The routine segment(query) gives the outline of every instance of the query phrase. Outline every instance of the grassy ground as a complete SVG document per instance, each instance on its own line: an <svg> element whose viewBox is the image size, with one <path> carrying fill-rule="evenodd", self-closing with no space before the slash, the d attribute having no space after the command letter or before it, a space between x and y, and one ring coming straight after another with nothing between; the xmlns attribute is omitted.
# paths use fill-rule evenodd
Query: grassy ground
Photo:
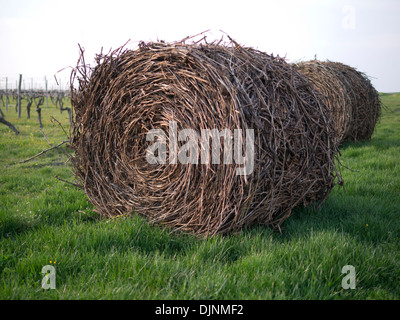
<svg viewBox="0 0 400 320"><path fill-rule="evenodd" d="M18 127L22 134L16 136L5 125L0 125L0 299L400 299L400 265L400 94L383 94L381 98L390 111L385 110L371 142L349 143L342 147L341 161L347 168L341 169L346 188L336 187L319 212L314 212L309 209L297 209L295 214L284 223L282 235L267 228L254 228L232 236L201 240L188 235L169 234L167 230L149 225L138 217L123 217L110 220L99 219L84 194L76 188L55 179L55 175L72 181L73 175L55 150L26 163L18 163L49 147L38 127L35 109L30 120L26 120L26 111L19 120L11 106L7 112L2 108L8 120ZM61 129L50 122L50 115L54 116L68 127L68 115L51 107L42 111L45 132L53 144L64 141L65 136ZM56 290L41 288L42 275L41 270L44 265L53 265L56 271ZM356 289L342 289L342 268L345 264L354 266L356 274Z"/></svg>

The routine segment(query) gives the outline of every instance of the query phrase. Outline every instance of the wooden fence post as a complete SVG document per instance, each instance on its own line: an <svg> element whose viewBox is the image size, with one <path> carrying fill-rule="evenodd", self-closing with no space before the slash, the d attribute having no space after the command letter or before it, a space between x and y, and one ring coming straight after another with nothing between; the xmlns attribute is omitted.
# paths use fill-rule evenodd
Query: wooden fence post
<svg viewBox="0 0 400 320"><path fill-rule="evenodd" d="M21 88L22 78L22 74L20 74L19 77L18 94L18 118L22 117L21 116Z"/></svg>
<svg viewBox="0 0 400 320"><path fill-rule="evenodd" d="M6 76L6 111L8 111L8 79Z"/></svg>
<svg viewBox="0 0 400 320"><path fill-rule="evenodd" d="M49 108L48 95L48 88L46 76L44 77L45 81L45 86L46 96L47 108Z"/></svg>

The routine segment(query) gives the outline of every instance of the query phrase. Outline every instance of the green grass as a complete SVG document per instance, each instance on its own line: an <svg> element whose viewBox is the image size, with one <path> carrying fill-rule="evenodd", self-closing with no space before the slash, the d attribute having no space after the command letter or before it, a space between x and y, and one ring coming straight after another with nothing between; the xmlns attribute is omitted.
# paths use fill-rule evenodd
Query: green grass
<svg viewBox="0 0 400 320"><path fill-rule="evenodd" d="M363 143L348 143L341 148L342 175L345 182L345 188L336 187L320 210L315 212L308 208L300 208L282 225L282 235L268 228L257 227L234 235L202 240L189 235L173 234L162 228L149 225L139 217L123 217L110 220L99 219L82 191L55 179L55 174L63 179L73 180L73 174L54 150L25 164L20 162L49 147L38 127L36 113L32 110L32 118L27 121L25 109L20 120L11 107L5 115L22 133L17 136L4 125L0 125L0 299L400 299L400 287L400 94L383 94L382 99L389 110L385 110L371 141ZM68 115L52 107L42 109L44 131L54 144L66 139L61 129L50 122L50 115L55 117L68 127ZM41 289L42 267L50 264L56 267L56 290ZM346 265L354 265L356 272L356 289L343 290L341 269Z"/></svg>

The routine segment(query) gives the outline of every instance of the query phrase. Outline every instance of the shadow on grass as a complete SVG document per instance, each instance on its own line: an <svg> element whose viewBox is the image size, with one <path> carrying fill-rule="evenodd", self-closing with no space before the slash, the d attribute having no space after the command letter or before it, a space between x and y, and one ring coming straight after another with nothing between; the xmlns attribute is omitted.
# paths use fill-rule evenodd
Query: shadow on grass
<svg viewBox="0 0 400 320"><path fill-rule="evenodd" d="M22 221L14 218L9 218L9 219L2 221L0 225L0 240L15 237L22 233L30 231L36 227L31 224L32 223L27 223L26 221Z"/></svg>
<svg viewBox="0 0 400 320"><path fill-rule="evenodd" d="M382 206L383 200L367 196L363 196L347 194L332 194L318 211L314 211L309 208L296 208L292 216L284 222L282 240L292 240L302 238L306 238L313 232L322 232L331 231L346 234L359 241L375 246L385 243L396 241L396 235L400 234L400 224L396 216L398 216L396 202Z"/></svg>
<svg viewBox="0 0 400 320"><path fill-rule="evenodd" d="M296 208L291 216L282 224L282 233L269 227L257 226L243 230L236 234L219 236L209 239L201 239L192 235L178 232L174 232L162 226L149 224L145 219L137 216L119 218L115 219L99 219L96 213L90 210L77 211L77 205L71 207L62 212L57 211L57 206L43 213L41 220L29 223L16 219L10 219L0 225L0 238L8 238L36 232L38 237L45 237L45 230L56 229L58 234L56 241L71 248L77 248L83 252L92 251L105 255L115 252L123 256L126 252L133 251L149 256L160 255L176 259L186 256L192 256L204 263L213 264L232 264L255 250L262 250L270 242L278 244L305 239L309 238L314 232L337 232L346 234L351 237L374 246L387 242L392 242L396 234L400 234L399 222L393 223L395 215L396 202L385 207L381 205L382 199L359 195L347 194L342 189L333 191L320 210L315 211L311 208ZM54 197L48 200L54 201Z"/></svg>
<svg viewBox="0 0 400 320"><path fill-rule="evenodd" d="M229 264L233 263L245 256L256 246L259 250L263 250L263 243L270 241L277 243L281 243L306 239L316 232L334 232L343 233L362 242L375 246L387 242L392 242L395 235L399 233L399 225L391 223L395 214L391 208L386 208L386 213L380 216L380 210L379 203L374 205L375 199L370 199L349 195L332 195L320 209L316 211L310 208L296 208L292 216L282 224L282 234L277 230L273 230L269 227L257 226L245 229L236 234L226 235L221 235L208 239L201 239L189 234L177 233L160 226L148 224L143 218L133 217L114 226L120 231L113 233L102 233L98 235L96 240L91 244L91 248L106 253L116 248L122 252L129 250L135 250L148 255L161 254L168 256L182 256L192 252L199 259L206 263Z"/></svg>

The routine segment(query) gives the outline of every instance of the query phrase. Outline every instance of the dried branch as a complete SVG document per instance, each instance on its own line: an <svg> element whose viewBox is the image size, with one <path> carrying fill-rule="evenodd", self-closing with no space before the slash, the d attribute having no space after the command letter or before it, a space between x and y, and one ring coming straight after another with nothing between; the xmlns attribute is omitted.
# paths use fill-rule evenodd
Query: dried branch
<svg viewBox="0 0 400 320"><path fill-rule="evenodd" d="M62 125L57 119L52 116L51 115L51 120L53 123L56 122L57 122L57 123L61 128L66 136L67 137L69 137L67 133Z"/></svg>
<svg viewBox="0 0 400 320"><path fill-rule="evenodd" d="M56 179L63 182L67 183L79 188L79 189L83 189L84 188L80 185L66 180L59 178L61 177L55 176Z"/></svg>
<svg viewBox="0 0 400 320"><path fill-rule="evenodd" d="M2 123L6 125L12 130L14 131L17 136L19 133L19 132L15 126L11 123L9 121L5 120L3 116L0 116L0 123Z"/></svg>
<svg viewBox="0 0 400 320"><path fill-rule="evenodd" d="M52 147L42 151L34 156L25 160L24 160L18 163L25 163L34 159L35 158L40 156L46 153L47 152L60 147L62 145L69 142L69 140L66 140Z"/></svg>

